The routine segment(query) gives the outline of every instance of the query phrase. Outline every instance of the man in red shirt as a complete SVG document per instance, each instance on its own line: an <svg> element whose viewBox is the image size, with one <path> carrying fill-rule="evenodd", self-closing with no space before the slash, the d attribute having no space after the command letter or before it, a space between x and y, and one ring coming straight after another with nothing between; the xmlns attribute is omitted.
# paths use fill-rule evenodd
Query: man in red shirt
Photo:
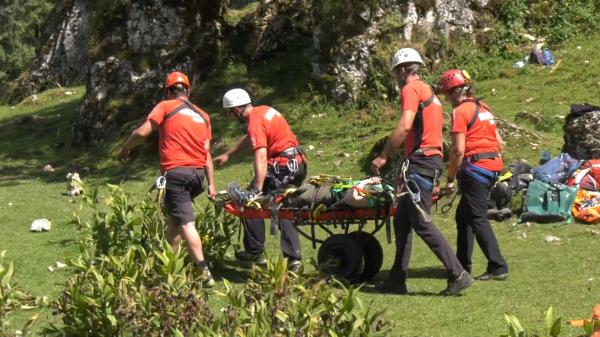
<svg viewBox="0 0 600 337"><path fill-rule="evenodd" d="M447 177L446 189L450 191L454 190L454 180L458 173L459 187L462 193L456 213L457 231L457 256L463 267L470 272L472 265L471 257L475 238L488 261L486 272L476 279L483 280L505 280L508 276L508 266L502 255L495 235L487 217L487 201L490 190L503 166L503 162L500 155L503 145L502 139L497 130L493 114L486 104L474 98L474 93L469 75L465 71L453 69L448 71L443 74L438 86L445 95L446 99L455 109L452 115L452 151Z"/></svg>
<svg viewBox="0 0 600 337"><path fill-rule="evenodd" d="M402 115L395 129L388 139L383 151L372 163L372 169L375 174L379 174L379 169L386 164L388 158L404 144L404 158L402 173L401 191L394 220L394 228L396 243L396 257L388 279L375 287L380 291L401 294L407 294L406 280L412 247L412 229L416 232L442 262L448 274L448 286L439 294L446 295L456 295L472 284L473 278L461 265L447 241L431 221L430 215L433 187L442 167L442 131L443 113L441 104L429 86L420 79L420 72L423 62L418 52L411 48L403 48L396 52L392 60L392 70L396 80L401 88Z"/></svg>
<svg viewBox="0 0 600 337"><path fill-rule="evenodd" d="M206 189L205 178L208 178L208 193L210 198L216 195L214 181L212 157L210 151L211 130L210 117L202 110L188 101L190 85L186 75L179 72L172 72L166 78L165 89L167 98L156 105L141 126L134 130L120 150L117 158L124 159L129 155L131 149L142 144L153 131L159 129L159 146L160 168L162 176L166 178L165 204L168 216L167 223L167 237L174 250L178 250L183 237L195 263L203 272L204 286L211 286L215 283L204 258L201 240L195 226L195 215L192 208L193 199Z"/></svg>
<svg viewBox="0 0 600 337"><path fill-rule="evenodd" d="M225 164L231 156L243 149L251 149L254 153L254 165L255 177L249 189L254 193L268 193L290 184L299 186L307 175L307 164L306 157L289 125L281 113L269 106L253 106L247 92L242 89L232 89L223 96L223 107L241 123L248 123L247 133L236 146L214 159L221 165ZM266 262L264 257L265 225L263 219L245 219L244 243L245 251L236 252L236 257L241 260L262 263ZM288 269L297 272L301 266L301 259L300 244L297 230L293 221L289 220L280 220L279 225L281 229L281 246L284 256L288 258Z"/></svg>

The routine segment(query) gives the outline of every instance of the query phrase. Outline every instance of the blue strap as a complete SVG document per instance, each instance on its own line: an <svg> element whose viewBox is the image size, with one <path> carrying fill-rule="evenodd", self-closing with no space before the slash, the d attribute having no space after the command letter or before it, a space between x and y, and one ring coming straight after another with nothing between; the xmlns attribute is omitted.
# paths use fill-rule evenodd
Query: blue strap
<svg viewBox="0 0 600 337"><path fill-rule="evenodd" d="M462 168L463 172L476 181L481 183L485 185L490 185L496 180L498 175L497 172L490 171L483 168L477 166L473 164L466 159L463 163Z"/></svg>

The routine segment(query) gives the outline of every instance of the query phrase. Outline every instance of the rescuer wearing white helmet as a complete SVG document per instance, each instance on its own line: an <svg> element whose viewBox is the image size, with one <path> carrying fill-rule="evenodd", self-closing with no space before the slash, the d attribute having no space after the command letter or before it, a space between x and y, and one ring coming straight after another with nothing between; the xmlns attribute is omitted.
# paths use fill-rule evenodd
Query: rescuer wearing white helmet
<svg viewBox="0 0 600 337"><path fill-rule="evenodd" d="M472 284L473 280L471 276L461 265L446 239L433 224L430 216L433 188L442 168L442 134L443 112L442 105L430 86L420 79L420 71L424 63L419 53L411 48L402 48L393 55L391 65L393 75L400 88L402 114L396 127L390 136L382 152L372 163L372 171L378 175L379 169L385 165L390 157L404 145L404 157L399 188L403 193L399 199L394 220L394 227L396 246L396 254L394 263L387 280L375 286L379 291L400 294L407 294L406 280L412 247L412 230L416 232L442 262L448 274L448 286L440 294L445 295L456 295Z"/></svg>
<svg viewBox="0 0 600 337"><path fill-rule="evenodd" d="M237 88L227 91L223 98L223 107L227 113L234 116L239 122L248 124L247 133L236 145L214 159L220 165L225 164L231 156L245 149L251 149L254 153L254 165L255 177L249 189L251 193L268 193L290 184L299 186L307 175L307 164L306 157L289 125L281 113L269 106L253 106L249 95L245 90ZM247 219L243 221L245 226L244 245L245 250L236 252L236 259L262 264L266 262L264 257L265 225L263 219ZM301 258L300 245L298 233L293 221L289 220L280 220L279 225L281 229L281 246L284 256L288 258L288 270L297 271L301 268Z"/></svg>

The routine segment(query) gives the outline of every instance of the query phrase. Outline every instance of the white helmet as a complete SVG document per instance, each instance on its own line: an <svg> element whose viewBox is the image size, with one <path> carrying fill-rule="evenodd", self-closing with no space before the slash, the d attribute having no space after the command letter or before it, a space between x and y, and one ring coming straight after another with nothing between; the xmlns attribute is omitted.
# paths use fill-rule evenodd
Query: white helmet
<svg viewBox="0 0 600 337"><path fill-rule="evenodd" d="M392 59L392 64L391 68L393 69L397 66L404 63L418 63L422 65L424 64L422 59L419 53L415 49L411 48L402 48L395 53Z"/></svg>
<svg viewBox="0 0 600 337"><path fill-rule="evenodd" d="M223 108L230 108L245 105L251 103L251 100L249 94L245 90L238 88L232 89L226 92L223 97Z"/></svg>

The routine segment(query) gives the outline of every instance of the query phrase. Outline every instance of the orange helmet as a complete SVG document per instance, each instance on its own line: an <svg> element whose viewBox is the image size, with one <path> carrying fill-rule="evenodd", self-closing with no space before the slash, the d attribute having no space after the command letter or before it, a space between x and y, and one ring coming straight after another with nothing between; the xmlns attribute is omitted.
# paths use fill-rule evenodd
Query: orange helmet
<svg viewBox="0 0 600 337"><path fill-rule="evenodd" d="M456 87L468 85L472 83L472 81L469 75L466 71L462 70L453 69L445 72L442 76L438 84L438 89L442 92L447 92Z"/></svg>
<svg viewBox="0 0 600 337"><path fill-rule="evenodd" d="M181 84L187 88L185 89L190 89L190 84L187 76L184 74L176 71L174 72L169 73L166 79L164 88L167 89L172 86L177 84Z"/></svg>

